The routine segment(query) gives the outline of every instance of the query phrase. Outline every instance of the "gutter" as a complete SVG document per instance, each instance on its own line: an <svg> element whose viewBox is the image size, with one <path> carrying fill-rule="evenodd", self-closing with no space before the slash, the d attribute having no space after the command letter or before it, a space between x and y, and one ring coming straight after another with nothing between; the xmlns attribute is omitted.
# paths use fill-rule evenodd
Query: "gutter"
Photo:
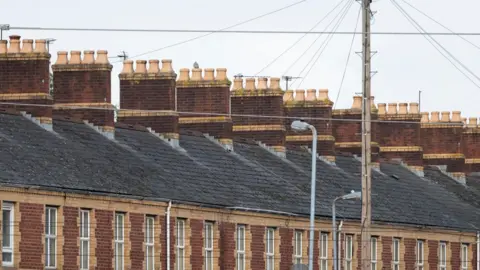
<svg viewBox="0 0 480 270"><path fill-rule="evenodd" d="M225 207L225 209L236 210L242 211L257 212L264 213L277 214L291 216L301 216L301 215L293 213L280 211L265 209L252 208L244 207Z"/></svg>
<svg viewBox="0 0 480 270"><path fill-rule="evenodd" d="M166 228L167 232L166 237L166 246L167 250L166 266L167 270L170 270L170 212L172 204L172 201L169 201L166 214L167 221L166 222Z"/></svg>

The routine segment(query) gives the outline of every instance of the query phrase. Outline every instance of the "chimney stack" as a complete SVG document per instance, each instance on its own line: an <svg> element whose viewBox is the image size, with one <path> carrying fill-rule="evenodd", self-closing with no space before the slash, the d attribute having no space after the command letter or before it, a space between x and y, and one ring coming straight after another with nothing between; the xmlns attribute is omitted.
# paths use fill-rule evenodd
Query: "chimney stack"
<svg viewBox="0 0 480 270"><path fill-rule="evenodd" d="M293 95L294 91L286 91L283 97L284 103L284 108L285 116L301 119L308 118L321 118L330 119L332 115L332 108L333 102L328 98L328 89L320 89L317 96L317 89L309 89L305 91L302 89L295 91L295 98ZM332 128L331 121L329 120L305 119L305 121L314 126L317 130L318 135L317 150L318 155L323 157L327 160L331 161L335 161L335 139L332 134ZM304 146L311 148L312 138L311 130L300 133L291 130L290 124L295 119L287 119L285 124L287 132L286 142L287 148L291 147Z"/></svg>
<svg viewBox="0 0 480 270"><path fill-rule="evenodd" d="M387 160L394 159L399 159L410 167L412 170L421 175L423 174L423 152L420 139L420 122L422 117L418 111L418 103L389 103L387 110L385 102L378 105L378 119L385 122L380 123L377 127L378 133L378 142L380 146L380 157Z"/></svg>
<svg viewBox="0 0 480 270"><path fill-rule="evenodd" d="M148 69L146 60L136 60L136 66L132 60L125 60L123 64L123 71L119 74L120 84L120 106L121 110L118 114L117 121L122 124L143 126L149 128L154 132L173 142L178 143L179 136L178 125L178 115L175 111L175 83L176 75L172 68L172 61L167 59L161 60L161 68L159 60L154 59L148 61Z"/></svg>
<svg viewBox="0 0 480 270"><path fill-rule="evenodd" d="M0 104L0 110L14 110L27 113L37 120L45 128L52 129L52 110L53 100L50 91L50 75L49 71L50 59L50 54L46 51L45 40L37 40L25 39L22 41L20 36L11 35L9 45L7 40L0 40L0 102L22 104L37 104L40 106L24 105L12 105Z"/></svg>
<svg viewBox="0 0 480 270"><path fill-rule="evenodd" d="M111 102L111 74L112 66L108 61L107 51L98 49L96 58L93 57L92 51L85 51L85 63L82 59L80 51L71 51L69 60L68 53L64 51L58 52L57 62L52 66L54 79L54 91L55 105L53 113L55 117L80 119L88 122L99 128L106 135L113 138L114 130L114 108Z"/></svg>
<svg viewBox="0 0 480 270"><path fill-rule="evenodd" d="M465 157L465 173L476 173L480 172L480 128L478 118L474 117L469 117L465 124L462 135L462 150Z"/></svg>
<svg viewBox="0 0 480 270"><path fill-rule="evenodd" d="M254 140L262 143L273 149L279 156L285 156L285 123L282 117L284 113L283 108L283 92L279 84L280 78L270 78L270 84L265 89L265 79L260 79L259 85L255 86L255 78L247 78L244 88L242 79L236 78L233 89L231 92L231 111L233 115L259 115L264 117L257 117L233 116L233 133L235 137L240 137Z"/></svg>
<svg viewBox="0 0 480 270"><path fill-rule="evenodd" d="M181 75L179 79L176 83L177 87L177 108L180 113L180 117L179 121L181 129L198 131L212 136L229 149L233 148L232 133L232 120L230 116L230 87L231 83L226 76L227 68L204 68L202 77L202 69L196 68L192 70L191 78L189 73L189 69L181 69Z"/></svg>

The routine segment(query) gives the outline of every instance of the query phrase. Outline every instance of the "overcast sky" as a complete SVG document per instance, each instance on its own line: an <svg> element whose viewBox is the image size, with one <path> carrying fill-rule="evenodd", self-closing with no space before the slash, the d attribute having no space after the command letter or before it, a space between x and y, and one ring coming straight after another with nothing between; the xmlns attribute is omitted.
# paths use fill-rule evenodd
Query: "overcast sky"
<svg viewBox="0 0 480 270"><path fill-rule="evenodd" d="M1 22L13 26L104 28L210 29L220 29L269 12L299 1L295 0L258 1L192 0L164 1L143 0L131 1L96 1L25 0L20 1L2 1L0 12ZM372 35L372 50L378 52L373 59L372 68L379 72L373 78L372 92L377 102L417 102L418 91L422 90L422 111L461 110L463 116L479 116L478 107L480 89L467 79L457 70L421 36L394 36ZM254 75L298 39L302 35L242 34L214 34L201 39L146 55L136 59L172 59L175 71L183 67L191 68L196 60L201 67L227 67L230 79L235 74ZM132 33L110 32L36 31L11 30L3 35L19 34L24 38L54 38L58 40L51 46L53 64L56 59L56 51L64 50L107 49L110 56L115 56L124 50L131 56L160 48L201 34L195 33ZM323 35L287 74L283 73L312 43L319 35L309 35L260 75L279 76L285 75L305 77L302 84L294 83L293 88L328 88L332 100L336 99L352 37L348 35L335 35L308 75L301 72L327 36ZM235 28L239 30L309 30L341 0L308 0L291 8ZM480 4L479 0L407 0L421 10L456 32L480 32L480 19L478 15ZM372 10L376 11L371 31L416 31L394 6L390 0L377 0L372 3ZM361 50L360 36L356 37L344 83L336 108L347 108L351 106L353 94L361 91L361 58L354 53ZM435 38L478 77L480 73L480 50L456 36L440 36ZM430 32L445 32L445 30L404 3L397 0L420 25ZM337 31L354 31L359 5L355 2ZM112 103L119 104L118 75L122 67L122 63L115 63L112 73ZM322 31L340 10L339 8L314 30ZM480 47L480 36L467 36L469 40ZM472 77L479 86L480 81Z"/></svg>

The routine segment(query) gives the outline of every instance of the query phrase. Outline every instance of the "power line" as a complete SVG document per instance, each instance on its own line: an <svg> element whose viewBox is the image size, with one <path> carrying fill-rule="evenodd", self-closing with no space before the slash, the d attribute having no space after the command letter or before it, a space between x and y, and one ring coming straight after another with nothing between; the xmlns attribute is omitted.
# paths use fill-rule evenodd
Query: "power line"
<svg viewBox="0 0 480 270"><path fill-rule="evenodd" d="M254 75L257 75L264 71L267 68L274 63L285 54L289 51L304 38L307 34L308 33L305 33L290 46L274 59L270 62L258 72ZM314 29L328 17L334 10L344 2L348 0L342 0L331 10L321 19L308 31L310 32L314 30L312 29Z"/></svg>

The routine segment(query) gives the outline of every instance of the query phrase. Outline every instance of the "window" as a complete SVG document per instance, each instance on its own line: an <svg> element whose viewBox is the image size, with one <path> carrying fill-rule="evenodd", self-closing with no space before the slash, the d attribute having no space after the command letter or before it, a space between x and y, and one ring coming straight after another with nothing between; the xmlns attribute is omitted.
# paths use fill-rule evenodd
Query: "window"
<svg viewBox="0 0 480 270"><path fill-rule="evenodd" d="M393 270L399 270L400 268L400 239L396 238L394 238L393 241Z"/></svg>
<svg viewBox="0 0 480 270"><path fill-rule="evenodd" d="M88 270L89 268L89 262L90 232L90 226L89 211L87 210L81 210L80 213L80 269L83 270Z"/></svg>
<svg viewBox="0 0 480 270"><path fill-rule="evenodd" d="M346 270L352 270L352 264L353 246L353 236L351 235L347 235L345 245L346 245L345 250L345 266Z"/></svg>
<svg viewBox="0 0 480 270"><path fill-rule="evenodd" d="M446 270L446 257L447 253L446 248L447 250L446 244L445 242L441 242L439 248L439 269L442 270Z"/></svg>
<svg viewBox="0 0 480 270"><path fill-rule="evenodd" d="M468 250L468 245L466 244L462 244L461 249L461 269L464 270L468 270Z"/></svg>
<svg viewBox="0 0 480 270"><path fill-rule="evenodd" d="M177 230L176 237L176 269L179 270L184 270L184 266L185 248L185 220L181 219L178 219L176 223L176 232Z"/></svg>
<svg viewBox="0 0 480 270"><path fill-rule="evenodd" d="M123 270L124 264L124 221L125 215L122 213L116 213L115 216L115 234L114 238L115 242L115 270Z"/></svg>
<svg viewBox="0 0 480 270"><path fill-rule="evenodd" d="M56 259L57 247L57 208L51 207L47 207L45 210L45 267L50 268L55 268L57 265Z"/></svg>
<svg viewBox="0 0 480 270"><path fill-rule="evenodd" d="M145 241L146 259L146 270L154 270L154 266L155 266L154 262L155 257L154 252L154 232L155 218L151 216L147 216L146 219L145 237L146 237Z"/></svg>
<svg viewBox="0 0 480 270"><path fill-rule="evenodd" d="M301 264L302 262L302 238L303 232L301 231L295 231L295 236L294 238L295 244L294 263L297 264Z"/></svg>
<svg viewBox="0 0 480 270"><path fill-rule="evenodd" d="M267 236L266 243L267 243L266 248L267 267L265 268L268 270L273 270L275 269L274 248L274 240L275 230L272 228L268 228L266 238Z"/></svg>
<svg viewBox="0 0 480 270"><path fill-rule="evenodd" d="M377 268L377 238L373 237L371 239L371 268L372 270L376 270Z"/></svg>
<svg viewBox="0 0 480 270"><path fill-rule="evenodd" d="M204 231L205 239L204 245L205 249L205 270L213 270L213 223L209 222L206 222L205 225L205 233Z"/></svg>
<svg viewBox="0 0 480 270"><path fill-rule="evenodd" d="M13 250L14 238L13 240L14 232L14 211L13 204L7 203L3 203L2 210L2 235L3 239L2 244L2 266L13 266Z"/></svg>
<svg viewBox="0 0 480 270"><path fill-rule="evenodd" d="M417 243L417 251L416 258L417 270L423 270L424 268L424 243L422 240L418 240Z"/></svg>
<svg viewBox="0 0 480 270"><path fill-rule="evenodd" d="M320 266L320 270L327 270L328 268L328 234L326 233L321 233L320 238L320 261L321 259Z"/></svg>
<svg viewBox="0 0 480 270"><path fill-rule="evenodd" d="M245 270L245 226L243 225L238 225L237 228L237 270Z"/></svg>

